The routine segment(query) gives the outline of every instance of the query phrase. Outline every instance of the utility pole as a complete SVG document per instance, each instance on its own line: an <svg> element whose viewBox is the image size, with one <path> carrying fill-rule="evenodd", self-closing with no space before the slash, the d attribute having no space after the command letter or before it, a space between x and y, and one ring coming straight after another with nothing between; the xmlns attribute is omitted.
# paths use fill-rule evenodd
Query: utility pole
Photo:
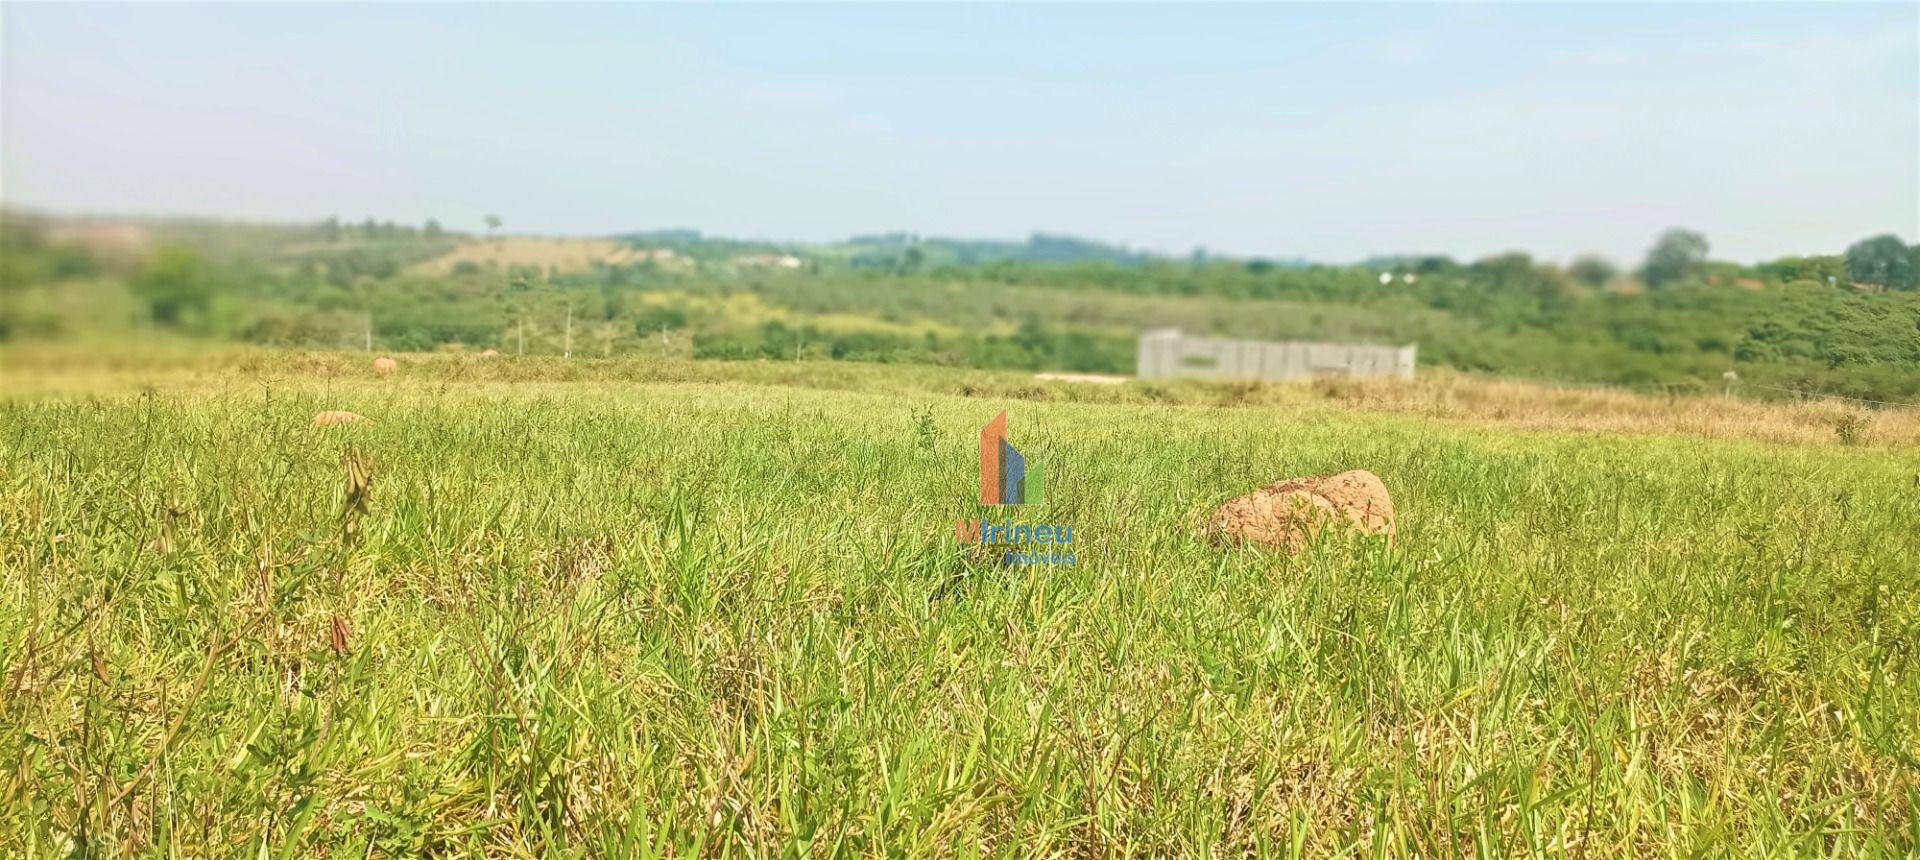
<svg viewBox="0 0 1920 860"><path fill-rule="evenodd" d="M368 311L365 316L365 350L370 353L372 349L372 327L373 315L371 311Z"/></svg>
<svg viewBox="0 0 1920 860"><path fill-rule="evenodd" d="M563 345L563 357L570 358L571 354L571 332L573 313L570 301L567 307L567 311L564 340Z"/></svg>
<svg viewBox="0 0 1920 860"><path fill-rule="evenodd" d="M518 354L523 356L525 344L524 317L521 317L518 322Z"/></svg>

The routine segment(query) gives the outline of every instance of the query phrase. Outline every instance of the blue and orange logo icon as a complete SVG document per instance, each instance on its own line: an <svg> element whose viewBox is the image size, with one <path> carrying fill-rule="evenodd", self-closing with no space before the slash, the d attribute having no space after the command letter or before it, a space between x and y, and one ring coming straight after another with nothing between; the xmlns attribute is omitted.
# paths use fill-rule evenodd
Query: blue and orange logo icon
<svg viewBox="0 0 1920 860"><path fill-rule="evenodd" d="M1007 413L1003 410L980 431L980 503L986 505L1041 504L1044 500L1042 474L1037 462L1031 463L1007 441Z"/></svg>

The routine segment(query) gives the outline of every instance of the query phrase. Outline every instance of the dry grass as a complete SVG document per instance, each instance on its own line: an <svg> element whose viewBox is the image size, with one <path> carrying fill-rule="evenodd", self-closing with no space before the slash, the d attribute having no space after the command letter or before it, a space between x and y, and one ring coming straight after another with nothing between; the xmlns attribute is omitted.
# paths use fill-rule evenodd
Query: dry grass
<svg viewBox="0 0 1920 860"><path fill-rule="evenodd" d="M448 274L460 263L469 262L484 267L508 268L525 266L567 272L591 270L596 264L619 265L637 264L649 259L662 266L683 261L667 249L651 251L638 249L611 240L601 239L525 236L510 236L465 242L446 255L415 265L414 271L425 274Z"/></svg>
<svg viewBox="0 0 1920 860"><path fill-rule="evenodd" d="M1904 446L1920 444L1920 408L1871 408L1836 399L1812 399L1801 402L1765 401L1739 397L1696 395L1661 396L1607 388L1564 387L1514 380L1490 379L1436 371L1414 381L1329 379L1313 382L1313 389L1328 399L1352 407L1525 429L1597 431L1611 433L1671 433L1775 442L1873 444Z"/></svg>
<svg viewBox="0 0 1920 860"><path fill-rule="evenodd" d="M1671 434L1777 443L1844 445L1886 450L1920 447L1920 408L1871 408L1837 400L1784 401L1708 395L1654 395L1609 388L1562 386L1425 369L1416 380L1321 379L1311 382L1085 379L1069 374L1034 376L1025 373L825 361L729 362L639 357L565 360L554 357L497 356L485 361L473 355L408 354L409 376L432 382L743 382L805 388L872 391L902 395L945 393L1026 400L1300 409L1323 405L1517 430L1633 434ZM129 388L199 386L215 375L233 382L291 374L343 378L370 377L364 354L205 346L168 338L134 343L82 341L9 346L0 350L0 391L18 394L88 391L102 393Z"/></svg>
<svg viewBox="0 0 1920 860"><path fill-rule="evenodd" d="M1648 436L1499 429L1458 409L1449 420L1348 408L1338 396L1396 407L1392 386L1040 383L1023 374L818 362L731 363L405 355L406 373L379 381L364 354L180 349L0 353L0 856L281 856L1912 856L1920 842L1920 680L1911 661L1920 631L1918 449L1701 440L1647 419ZM1333 473L1364 464L1394 491L1395 541L1323 539L1298 556L1211 544L1191 528L1217 502L1280 475ZM1016 415L1015 438L1050 471L1047 504L1012 513L974 506L978 426L1001 407ZM1076 564L1011 568L948 536L969 515L1073 524ZM1490 400L1498 384L1435 376L1403 394ZM1639 399L1559 405L1561 420L1631 413ZM348 429L305 426L315 410L352 408L371 419Z"/></svg>

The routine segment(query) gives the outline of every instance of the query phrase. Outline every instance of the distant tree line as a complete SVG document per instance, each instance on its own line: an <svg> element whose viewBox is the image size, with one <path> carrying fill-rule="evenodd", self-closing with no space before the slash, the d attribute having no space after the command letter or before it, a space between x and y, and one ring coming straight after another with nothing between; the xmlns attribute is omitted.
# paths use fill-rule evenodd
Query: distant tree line
<svg viewBox="0 0 1920 860"><path fill-rule="evenodd" d="M343 222L338 216L331 216L313 226L312 231L315 237L324 242L337 242L349 240L376 241L385 240L440 239L449 235L437 219L429 218L418 226L397 223L391 220L377 221L370 216L359 223Z"/></svg>
<svg viewBox="0 0 1920 860"><path fill-rule="evenodd" d="M73 328L58 319L77 303L47 299L53 291L82 289L123 297L142 323L197 335L282 344L359 345L370 335L385 349L513 347L530 331L529 351L553 350L567 318L604 351L677 349L705 358L913 361L981 367L1128 372L1139 330L1169 324L1257 339L1330 338L1420 344L1423 362L1532 378L1718 389L1727 370L1768 385L1888 400L1920 398L1920 305L1915 248L1890 235L1861 240L1841 254L1782 258L1749 267L1710 259L1707 238L1686 229L1664 232L1631 272L1593 255L1560 266L1516 251L1464 263L1443 255L1408 255L1339 266L1210 257L940 263L928 242L900 235L902 258L884 266L840 261L787 270L695 265L663 268L647 261L558 270L550 266L416 266L449 250L456 239L409 228L321 223L284 229L193 223L154 230L159 243L138 259L108 259L24 219L4 219L0 233L0 284L7 302L0 337L44 335ZM689 231L635 236L635 245L681 244L690 260L762 245L710 239ZM1076 249L1035 237L1025 247ZM329 228L343 231L338 242L312 241Z"/></svg>

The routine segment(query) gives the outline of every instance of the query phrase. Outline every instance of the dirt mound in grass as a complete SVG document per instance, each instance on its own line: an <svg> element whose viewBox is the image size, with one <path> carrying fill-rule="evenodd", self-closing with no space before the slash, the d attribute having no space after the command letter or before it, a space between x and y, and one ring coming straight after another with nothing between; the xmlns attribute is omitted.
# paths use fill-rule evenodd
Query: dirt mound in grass
<svg viewBox="0 0 1920 860"><path fill-rule="evenodd" d="M1291 553L1301 550L1318 530L1329 523L1354 527L1365 533L1391 535L1395 533L1394 510L1386 487L1378 476L1366 470L1353 470L1333 475L1290 478L1227 502L1214 511L1207 528L1214 539L1229 543L1254 543L1279 548Z"/></svg>

